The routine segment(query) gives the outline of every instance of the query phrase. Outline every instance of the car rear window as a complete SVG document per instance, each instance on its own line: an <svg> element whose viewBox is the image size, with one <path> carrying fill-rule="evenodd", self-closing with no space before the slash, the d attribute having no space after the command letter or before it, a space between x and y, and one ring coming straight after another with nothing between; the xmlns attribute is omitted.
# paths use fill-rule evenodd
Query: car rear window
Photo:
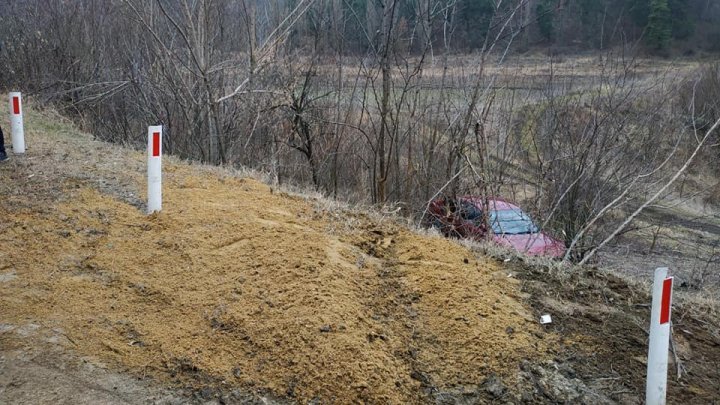
<svg viewBox="0 0 720 405"><path fill-rule="evenodd" d="M532 221L528 215L521 210L517 209L508 209L506 210L494 210L490 211L490 223L495 234L507 234L511 235L518 234L523 234L538 233L538 228Z"/></svg>

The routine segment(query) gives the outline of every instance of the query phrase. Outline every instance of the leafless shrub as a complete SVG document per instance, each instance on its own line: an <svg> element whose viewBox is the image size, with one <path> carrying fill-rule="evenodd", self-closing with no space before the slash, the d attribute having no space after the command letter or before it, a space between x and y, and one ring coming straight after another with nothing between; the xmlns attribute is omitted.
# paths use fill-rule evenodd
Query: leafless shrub
<svg viewBox="0 0 720 405"><path fill-rule="evenodd" d="M680 87L676 101L676 107L679 113L685 117L685 122L689 128L696 128L700 130L707 130L720 116L720 63L714 62L704 64L693 74L688 77Z"/></svg>
<svg viewBox="0 0 720 405"><path fill-rule="evenodd" d="M676 151L682 133L667 115L669 87L663 85L665 77L658 77L655 85L642 85L630 78L631 68L613 61L608 63L589 90L581 89L568 95L558 95L553 87L555 81L551 80L541 101L525 108L516 127L516 140L522 145L522 163L532 169L535 175L534 205L543 207L541 214L549 226L563 235L568 251L566 259L580 260L624 216L623 211L641 202L646 189L667 173L663 168Z"/></svg>

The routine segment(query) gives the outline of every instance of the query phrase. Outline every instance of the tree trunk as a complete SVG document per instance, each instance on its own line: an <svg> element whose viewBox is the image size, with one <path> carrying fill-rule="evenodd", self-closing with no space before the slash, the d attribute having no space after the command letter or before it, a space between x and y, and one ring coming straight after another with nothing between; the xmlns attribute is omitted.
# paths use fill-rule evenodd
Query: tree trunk
<svg viewBox="0 0 720 405"><path fill-rule="evenodd" d="M376 185L377 191L377 202L381 203L385 203L387 199L387 180L389 172L389 164L388 160L389 156L386 156L386 141L389 134L388 117L390 110L391 74L390 59L390 51L392 40L392 33L396 4L396 0L388 0L385 4L383 11L382 28L380 33L381 55L382 90L380 110L380 118L381 122L378 137L377 153L378 159L378 169Z"/></svg>

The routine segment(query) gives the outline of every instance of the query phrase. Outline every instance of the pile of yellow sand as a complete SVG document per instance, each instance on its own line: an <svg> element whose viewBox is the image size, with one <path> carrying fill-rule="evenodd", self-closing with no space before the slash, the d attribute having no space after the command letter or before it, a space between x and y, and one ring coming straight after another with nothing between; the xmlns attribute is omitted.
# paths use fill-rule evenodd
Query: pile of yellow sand
<svg viewBox="0 0 720 405"><path fill-rule="evenodd" d="M518 287L490 262L478 261L469 251L445 239L419 236L392 224L379 224L361 215L322 211L304 199L281 194L254 180L222 178L183 164L166 164L164 212L147 217L135 207L94 188L92 181L60 178L63 197L44 204L11 204L0 198L0 272L17 276L1 286L0 317L5 322L36 322L63 329L77 352L141 373L186 384L253 388L299 399L350 402L362 401L404 403L420 399L423 385L441 388L480 383L491 373L509 377L515 374L520 360L544 352L534 319L515 297ZM73 152L56 143L46 156ZM12 168L2 168L0 179L10 176Z"/></svg>

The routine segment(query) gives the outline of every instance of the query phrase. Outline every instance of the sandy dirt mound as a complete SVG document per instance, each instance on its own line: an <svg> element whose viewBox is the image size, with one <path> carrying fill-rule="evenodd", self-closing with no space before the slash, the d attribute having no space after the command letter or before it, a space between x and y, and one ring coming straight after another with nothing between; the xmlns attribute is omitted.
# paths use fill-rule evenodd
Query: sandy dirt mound
<svg viewBox="0 0 720 405"><path fill-rule="evenodd" d="M0 182L6 192L0 199L0 270L3 274L0 319L11 326L33 322L62 331L73 351L138 373L190 386L244 387L302 401L402 403L422 401L433 391L480 384L493 374L512 381L523 358L543 358L546 340L529 310L518 302L518 285L491 262L478 261L472 253L454 243L435 237L421 237L393 224L379 222L361 214L320 209L311 201L281 193L255 180L235 178L170 160L165 163L164 212L150 217L142 213L142 153L124 151L74 135L59 135L49 127L43 134L29 130L28 155L0 168ZM2 345L11 345L12 336L0 333Z"/></svg>

